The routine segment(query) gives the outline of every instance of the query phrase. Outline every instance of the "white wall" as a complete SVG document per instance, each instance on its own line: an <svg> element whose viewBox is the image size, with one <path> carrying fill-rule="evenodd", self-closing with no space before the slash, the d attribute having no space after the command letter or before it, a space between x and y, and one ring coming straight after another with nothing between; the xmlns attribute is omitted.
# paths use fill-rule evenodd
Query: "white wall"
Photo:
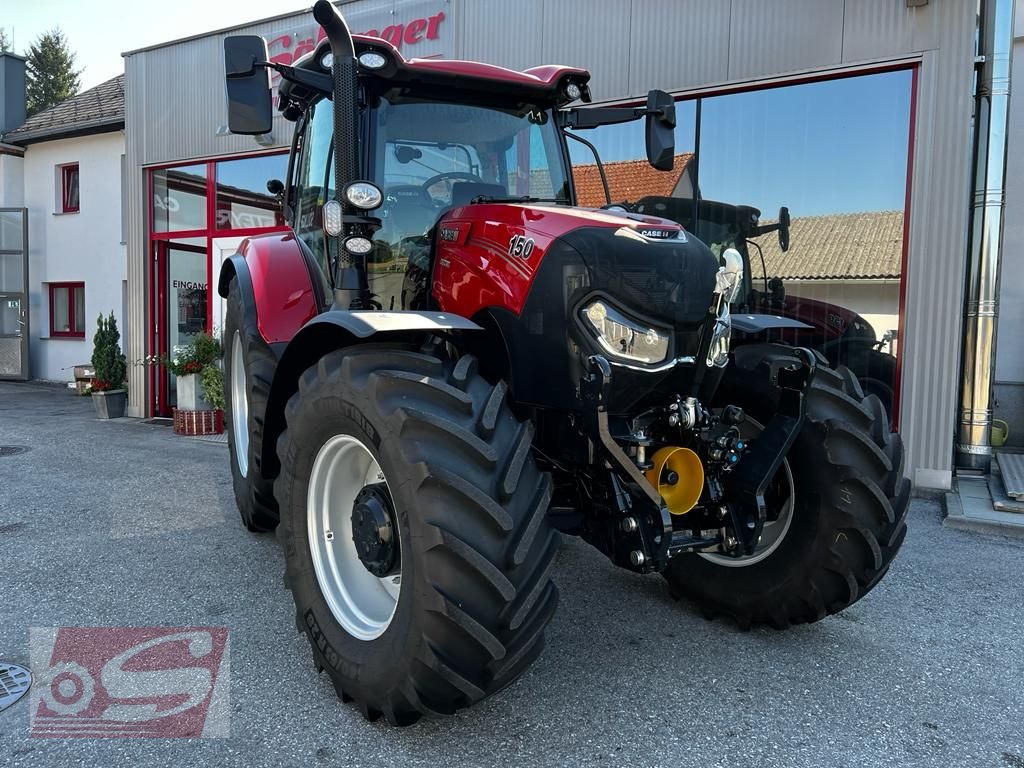
<svg viewBox="0 0 1024 768"><path fill-rule="evenodd" d="M785 285L787 294L839 305L860 315L871 324L879 338L888 330L898 330L899 312L899 281L852 282L826 281L806 281L786 280Z"/></svg>
<svg viewBox="0 0 1024 768"><path fill-rule="evenodd" d="M24 162L23 158L12 155L0 154L0 207L23 207L23 168Z"/></svg>
<svg viewBox="0 0 1024 768"><path fill-rule="evenodd" d="M88 363L92 353L92 341L97 315L113 311L120 325L122 315L122 282L126 276L126 248L121 242L121 156L125 150L124 132L117 132L32 144L27 147L24 160L24 202L29 211L29 265L30 349L33 378L53 380L73 380L73 366ZM49 307L48 282L85 282L85 339L49 338ZM80 212L71 214L56 214L57 194L57 165L79 162L80 182ZM126 329L119 327L123 343Z"/></svg>

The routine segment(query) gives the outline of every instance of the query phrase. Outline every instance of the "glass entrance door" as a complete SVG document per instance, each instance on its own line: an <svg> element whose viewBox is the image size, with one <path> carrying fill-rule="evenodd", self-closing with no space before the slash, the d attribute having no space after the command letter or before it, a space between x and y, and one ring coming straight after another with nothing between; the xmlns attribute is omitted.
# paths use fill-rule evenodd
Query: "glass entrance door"
<svg viewBox="0 0 1024 768"><path fill-rule="evenodd" d="M28 308L26 299L27 295L28 263L27 208L0 209L0 379L26 380L30 377Z"/></svg>
<svg viewBox="0 0 1024 768"><path fill-rule="evenodd" d="M160 354L175 359L200 332L208 331L209 286L206 242L204 238L187 238L156 242L158 270L158 297L160 320L157 326L157 346ZM177 403L176 377L161 367L157 408L158 415L169 416Z"/></svg>

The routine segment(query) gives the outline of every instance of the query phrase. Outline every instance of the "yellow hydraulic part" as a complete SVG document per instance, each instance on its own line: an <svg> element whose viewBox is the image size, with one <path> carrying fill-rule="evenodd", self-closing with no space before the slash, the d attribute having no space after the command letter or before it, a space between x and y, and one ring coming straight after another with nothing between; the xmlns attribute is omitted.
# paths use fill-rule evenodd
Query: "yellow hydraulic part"
<svg viewBox="0 0 1024 768"><path fill-rule="evenodd" d="M672 515L683 515L692 509L700 498L704 483L704 472L702 463L698 455L690 449L674 446L667 446L659 449L653 456L653 467L645 473L646 478L660 492Z"/></svg>

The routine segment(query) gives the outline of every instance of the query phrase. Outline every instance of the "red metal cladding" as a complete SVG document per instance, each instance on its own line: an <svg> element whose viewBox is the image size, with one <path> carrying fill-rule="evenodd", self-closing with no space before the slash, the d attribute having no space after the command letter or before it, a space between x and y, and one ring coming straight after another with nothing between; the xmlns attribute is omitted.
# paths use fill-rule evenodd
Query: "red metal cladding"
<svg viewBox="0 0 1024 768"><path fill-rule="evenodd" d="M632 215L628 218L600 210L563 207L537 207L503 204L479 204L454 209L438 223L438 248L432 280L432 293L441 310L471 318L484 308L501 307L519 315L526 300L535 274L545 253L556 238L581 227L629 228L640 231L650 228L662 232L679 232L679 225L665 219Z"/></svg>
<svg viewBox="0 0 1024 768"><path fill-rule="evenodd" d="M239 247L239 252L245 259L249 269L256 304L259 332L268 343L289 341L303 325L318 314L318 307L306 264L294 234L286 231L247 238Z"/></svg>

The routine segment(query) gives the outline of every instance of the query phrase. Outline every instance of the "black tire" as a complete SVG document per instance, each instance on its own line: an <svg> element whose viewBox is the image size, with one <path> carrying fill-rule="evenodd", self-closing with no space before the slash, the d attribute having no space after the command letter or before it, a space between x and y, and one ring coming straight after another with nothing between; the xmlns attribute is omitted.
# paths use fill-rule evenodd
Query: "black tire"
<svg viewBox="0 0 1024 768"><path fill-rule="evenodd" d="M225 417L234 494L241 519L248 530L255 532L273 531L278 523L278 505L274 497L273 483L264 478L261 469L262 436L267 402L276 364L273 353L258 331L255 317L247 317L243 309L237 278L233 278L229 286L224 327L224 385ZM241 471L235 442L231 386L234 340L236 332L240 338L246 376L246 388L248 404L248 430L249 440L245 473Z"/></svg>
<svg viewBox="0 0 1024 768"><path fill-rule="evenodd" d="M316 668L327 671L341 700L354 700L368 720L384 715L391 724L409 725L424 715L447 715L482 699L514 681L542 651L544 629L556 608L558 592L550 577L558 547L558 533L549 527L546 517L552 486L549 474L539 472L530 453L533 424L518 421L507 404L505 383L490 386L476 371L476 359L467 355L453 365L426 354L388 347L355 347L332 352L303 374L286 410L287 429L276 444L282 468L275 485L282 512L279 534L285 549L286 583L295 601L297 626L309 639ZM397 514L401 560L401 591L390 623L376 639L360 640L349 634L329 610L314 571L308 536L307 495L313 462L327 439L340 434L356 437L369 449L388 481Z"/></svg>
<svg viewBox="0 0 1024 768"><path fill-rule="evenodd" d="M815 621L846 608L868 593L886 573L905 537L910 484L903 476L903 447L899 435L889 432L887 415L877 397L864 394L856 378L847 368L829 369L822 360L807 396L807 421L786 457L793 476L796 500L788 533L765 559L742 567L728 567L693 554L675 558L665 573L674 594L690 599L708 617L732 617L741 628L764 624L781 629L795 624ZM791 350L779 346L759 345L736 349L736 364L722 383L722 401L738 404L761 423L766 423L776 408L779 392L773 377L778 368L796 362Z"/></svg>

